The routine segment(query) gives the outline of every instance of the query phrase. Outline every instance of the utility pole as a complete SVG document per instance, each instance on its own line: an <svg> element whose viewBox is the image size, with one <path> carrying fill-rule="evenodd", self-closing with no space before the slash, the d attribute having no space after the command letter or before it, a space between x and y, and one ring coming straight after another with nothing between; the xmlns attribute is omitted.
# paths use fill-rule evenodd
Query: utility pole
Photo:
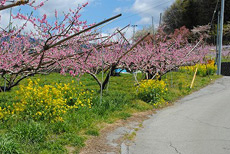
<svg viewBox="0 0 230 154"><path fill-rule="evenodd" d="M12 8L10 8L10 14L9 27L9 33L11 31L12 21L11 22L12 16L11 18L12 12Z"/></svg>
<svg viewBox="0 0 230 154"><path fill-rule="evenodd" d="M220 27L220 11L218 11L218 15L217 26L217 30L216 43L216 55L215 64L218 64L219 50L219 41Z"/></svg>
<svg viewBox="0 0 230 154"><path fill-rule="evenodd" d="M154 45L154 38L155 30L154 21L154 17L152 15L152 24L153 36L152 42Z"/></svg>
<svg viewBox="0 0 230 154"><path fill-rule="evenodd" d="M137 25L131 25L133 28L133 41L134 39L134 38L136 30Z"/></svg>
<svg viewBox="0 0 230 154"><path fill-rule="evenodd" d="M154 19L153 15L152 17L152 24L153 36L155 33L154 20Z"/></svg>
<svg viewBox="0 0 230 154"><path fill-rule="evenodd" d="M162 21L162 13L160 13L160 14L159 27L161 25Z"/></svg>
<svg viewBox="0 0 230 154"><path fill-rule="evenodd" d="M218 56L217 75L220 75L221 73L221 60L222 50L223 36L223 31L224 17L224 12L225 0L221 0L221 8L220 23L220 28L219 43L219 52Z"/></svg>
<svg viewBox="0 0 230 154"><path fill-rule="evenodd" d="M10 9L10 13L9 26L9 33L12 29L12 6ZM16 0L11 1L14 3L15 1Z"/></svg>

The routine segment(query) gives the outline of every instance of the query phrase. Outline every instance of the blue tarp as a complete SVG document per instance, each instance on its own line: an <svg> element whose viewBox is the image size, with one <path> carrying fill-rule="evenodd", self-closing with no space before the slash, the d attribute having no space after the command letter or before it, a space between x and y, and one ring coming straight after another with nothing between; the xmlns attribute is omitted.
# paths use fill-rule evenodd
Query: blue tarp
<svg viewBox="0 0 230 154"><path fill-rule="evenodd" d="M115 73L126 73L128 72L124 69L115 69Z"/></svg>

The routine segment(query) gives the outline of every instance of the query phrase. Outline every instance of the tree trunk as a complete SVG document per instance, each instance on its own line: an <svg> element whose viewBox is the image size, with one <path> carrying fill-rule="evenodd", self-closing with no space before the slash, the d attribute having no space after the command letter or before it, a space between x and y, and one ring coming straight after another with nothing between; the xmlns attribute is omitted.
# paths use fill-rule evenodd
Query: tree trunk
<svg viewBox="0 0 230 154"><path fill-rule="evenodd" d="M4 89L6 91L10 91L11 89L11 87L8 87L0 86L0 92L4 92Z"/></svg>
<svg viewBox="0 0 230 154"><path fill-rule="evenodd" d="M110 77L112 73L113 71L114 73L114 69L115 70L117 65L116 64L112 65L112 66L106 77L101 86L102 86L102 90L104 90L106 87L109 81Z"/></svg>

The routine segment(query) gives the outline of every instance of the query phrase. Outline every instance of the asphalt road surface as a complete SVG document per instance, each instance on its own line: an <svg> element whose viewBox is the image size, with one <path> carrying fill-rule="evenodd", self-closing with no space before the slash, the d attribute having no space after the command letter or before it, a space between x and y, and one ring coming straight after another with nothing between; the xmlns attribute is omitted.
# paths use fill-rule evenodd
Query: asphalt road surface
<svg viewBox="0 0 230 154"><path fill-rule="evenodd" d="M179 101L174 106L164 109L144 122L144 128L137 132L137 135L134 143L128 147L128 153L131 154L230 154L230 77L224 77L217 80L214 84L210 85L205 88L186 97Z"/></svg>

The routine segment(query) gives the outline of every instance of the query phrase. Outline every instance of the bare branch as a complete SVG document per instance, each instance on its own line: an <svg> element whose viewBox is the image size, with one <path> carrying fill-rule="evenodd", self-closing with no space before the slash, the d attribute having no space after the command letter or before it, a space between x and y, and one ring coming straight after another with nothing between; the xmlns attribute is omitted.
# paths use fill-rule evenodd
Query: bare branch
<svg viewBox="0 0 230 154"><path fill-rule="evenodd" d="M119 32L119 33L128 44L129 45L131 44L129 42L119 29L116 30Z"/></svg>
<svg viewBox="0 0 230 154"><path fill-rule="evenodd" d="M48 47L48 49L49 49L61 44L62 43L72 38L81 34L90 30L103 24L110 21L115 19L121 16L123 14L120 14L115 16L105 20L101 22L90 27L83 30L68 37L62 40L61 40L54 44Z"/></svg>

